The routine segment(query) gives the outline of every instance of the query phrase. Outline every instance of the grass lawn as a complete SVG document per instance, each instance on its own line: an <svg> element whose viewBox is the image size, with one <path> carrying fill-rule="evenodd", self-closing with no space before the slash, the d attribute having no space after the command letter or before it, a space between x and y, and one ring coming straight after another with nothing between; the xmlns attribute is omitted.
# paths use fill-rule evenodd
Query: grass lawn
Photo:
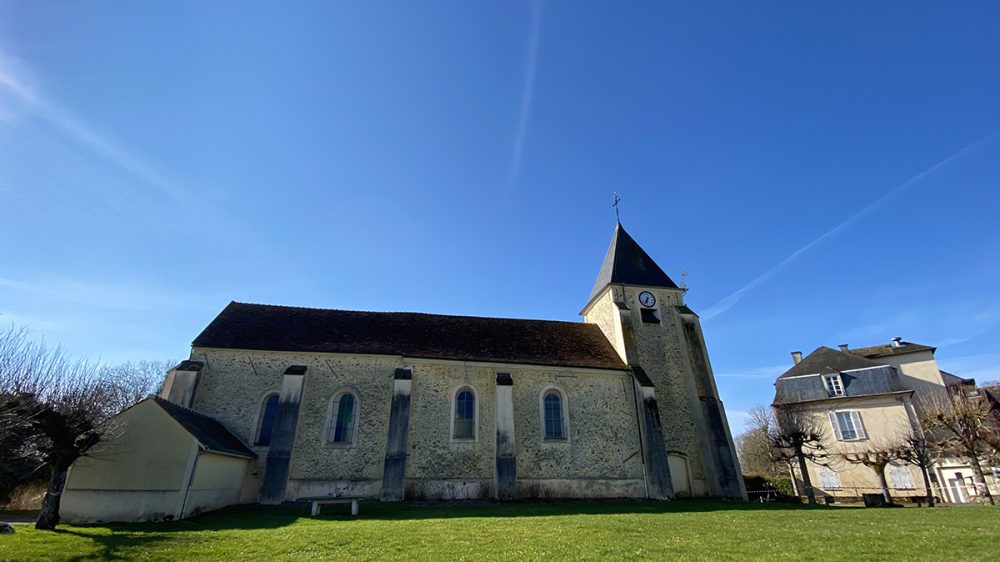
<svg viewBox="0 0 1000 562"><path fill-rule="evenodd" d="M863 559L1000 560L1000 509L987 506L887 509L760 504L735 504L712 501L680 501L676 502L598 502L462 505L363 504L358 519L346 515L347 506L327 506L328 513L317 519L308 518L308 506L234 508L206 514L187 521L170 523L61 526L56 533L36 531L29 525L16 525L16 535L0 535L0 560L223 560L386 559L446 560L517 559L666 559Z"/></svg>

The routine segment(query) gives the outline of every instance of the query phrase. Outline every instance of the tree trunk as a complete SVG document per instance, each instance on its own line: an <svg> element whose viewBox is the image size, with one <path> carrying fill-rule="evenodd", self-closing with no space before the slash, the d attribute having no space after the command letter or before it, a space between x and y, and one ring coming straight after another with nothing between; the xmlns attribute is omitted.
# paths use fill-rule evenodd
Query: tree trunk
<svg viewBox="0 0 1000 562"><path fill-rule="evenodd" d="M42 530L55 530L56 526L59 522L60 516L59 512L62 492L67 478L68 468L64 468L56 466L52 470L37 522L34 528Z"/></svg>
<svg viewBox="0 0 1000 562"><path fill-rule="evenodd" d="M984 495L993 506L996 503L985 480L979 460L978 456L974 450L970 450L969 455L974 475L974 481L977 486L981 484L983 487Z"/></svg>
<svg viewBox="0 0 1000 562"><path fill-rule="evenodd" d="M791 483L793 488L793 492L796 497L800 497L800 493L797 481L795 477L794 470L794 464L791 462L786 462L788 472L790 476Z"/></svg>
<svg viewBox="0 0 1000 562"><path fill-rule="evenodd" d="M887 505L892 505L893 503L888 484L884 472L885 468L884 466L881 470L877 470L880 484L882 489L882 494L885 501Z"/></svg>
<svg viewBox="0 0 1000 562"><path fill-rule="evenodd" d="M814 505L816 502L815 494L807 468L805 456L799 451L797 454L798 461L803 483L808 500L808 503Z"/></svg>
<svg viewBox="0 0 1000 562"><path fill-rule="evenodd" d="M932 489L929 476L927 467L921 466L921 473L924 481L927 497L928 507L934 507L934 493Z"/></svg>

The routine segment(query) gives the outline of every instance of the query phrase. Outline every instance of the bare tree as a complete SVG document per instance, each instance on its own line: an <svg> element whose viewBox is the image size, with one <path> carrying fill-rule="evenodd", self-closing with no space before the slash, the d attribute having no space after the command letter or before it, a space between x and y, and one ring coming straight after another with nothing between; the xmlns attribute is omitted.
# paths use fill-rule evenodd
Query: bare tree
<svg viewBox="0 0 1000 562"><path fill-rule="evenodd" d="M751 408L748 413L749 418L746 424L744 432L737 436L736 443L737 452L744 474L757 474L768 477L780 477L787 476L790 466L788 462L782 459L772 444L771 436L774 432L775 423L773 414L770 408L760 405L756 405Z"/></svg>
<svg viewBox="0 0 1000 562"><path fill-rule="evenodd" d="M988 402L979 394L974 396L962 389L947 393L947 397L940 395L933 395L922 402L921 423L926 430L938 432L942 437L942 445L953 449L969 459L973 471L975 484L991 504L996 504L985 480L981 465L981 459L995 454L995 447L1000 441L1000 421L991 410Z"/></svg>
<svg viewBox="0 0 1000 562"><path fill-rule="evenodd" d="M775 409L775 420L770 435L770 440L776 459L789 463L797 463L801 476L809 504L816 504L815 492L812 485L807 466L807 461L826 466L830 455L825 444L827 436L824 425L820 423L815 415L806 410L795 407L784 406Z"/></svg>
<svg viewBox="0 0 1000 562"><path fill-rule="evenodd" d="M151 394L159 394L165 381L166 373L177 362L167 361L140 360L102 366L98 377L109 384L109 408L116 413L134 404Z"/></svg>
<svg viewBox="0 0 1000 562"><path fill-rule="evenodd" d="M935 507L935 501L930 479L930 472L938 457L939 449L934 442L923 433L912 429L902 434L899 439L900 445L898 449L899 460L915 465L920 469L923 479L928 503L928 507Z"/></svg>
<svg viewBox="0 0 1000 562"><path fill-rule="evenodd" d="M873 470L878 478L884 500L888 505L893 503L888 483L885 474L886 467L891 463L901 458L901 445L897 443L877 442L869 442L868 446L864 448L841 453L841 458L850 463L863 465Z"/></svg>
<svg viewBox="0 0 1000 562"><path fill-rule="evenodd" d="M112 420L113 416L146 395L155 384L154 370L156 363L147 362L104 367L84 361L73 361L59 348L50 348L43 342L30 341L26 330L12 327L0 335L0 437L19 433L27 437L26 448L21 454L37 460L48 472L48 482L36 528L52 530L58 524L61 495L70 465L79 458L91 452L98 443L114 437L121 429Z"/></svg>

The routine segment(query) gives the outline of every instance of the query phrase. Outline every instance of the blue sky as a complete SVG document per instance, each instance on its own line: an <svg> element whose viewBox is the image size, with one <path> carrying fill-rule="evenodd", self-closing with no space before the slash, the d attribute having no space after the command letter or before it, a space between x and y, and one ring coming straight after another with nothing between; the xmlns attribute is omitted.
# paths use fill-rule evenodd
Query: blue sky
<svg viewBox="0 0 1000 562"><path fill-rule="evenodd" d="M534 2L302 3L293 5L177 2L0 3L0 319L22 325L75 354L108 360L183 358L193 337L231 300L323 307L577 320L613 231L612 191L621 193L624 226L676 281L687 270L688 304L701 314L719 389L737 429L748 407L772 399L772 378L789 366L792 349L884 343L894 336L936 346L942 367L980 380L1000 379L1000 103L998 3L897 2L635 3Z"/></svg>

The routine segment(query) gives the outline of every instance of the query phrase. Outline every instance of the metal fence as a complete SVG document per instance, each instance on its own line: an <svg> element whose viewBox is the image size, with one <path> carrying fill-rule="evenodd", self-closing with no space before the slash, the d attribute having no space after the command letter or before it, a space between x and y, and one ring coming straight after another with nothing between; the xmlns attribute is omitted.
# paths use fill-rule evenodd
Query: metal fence
<svg viewBox="0 0 1000 562"><path fill-rule="evenodd" d="M820 486L813 486L817 501L829 503L843 502L844 503L863 502L866 495L876 495L881 496L883 492L881 487L845 486L834 488L827 488ZM888 490L893 499L918 503L926 502L927 490L922 487L916 488L912 487L898 488L889 486ZM773 488L764 488L748 491L749 500L753 502L772 502L790 498ZM963 486L960 491L964 499L964 503L972 503L985 500L984 490L973 490L971 486ZM932 485L931 489L936 502L951 502L952 493L948 493L938 485ZM990 484L989 489L994 498L1000 496L1000 492L995 485ZM799 497L805 499L802 481L796 481L799 492Z"/></svg>

